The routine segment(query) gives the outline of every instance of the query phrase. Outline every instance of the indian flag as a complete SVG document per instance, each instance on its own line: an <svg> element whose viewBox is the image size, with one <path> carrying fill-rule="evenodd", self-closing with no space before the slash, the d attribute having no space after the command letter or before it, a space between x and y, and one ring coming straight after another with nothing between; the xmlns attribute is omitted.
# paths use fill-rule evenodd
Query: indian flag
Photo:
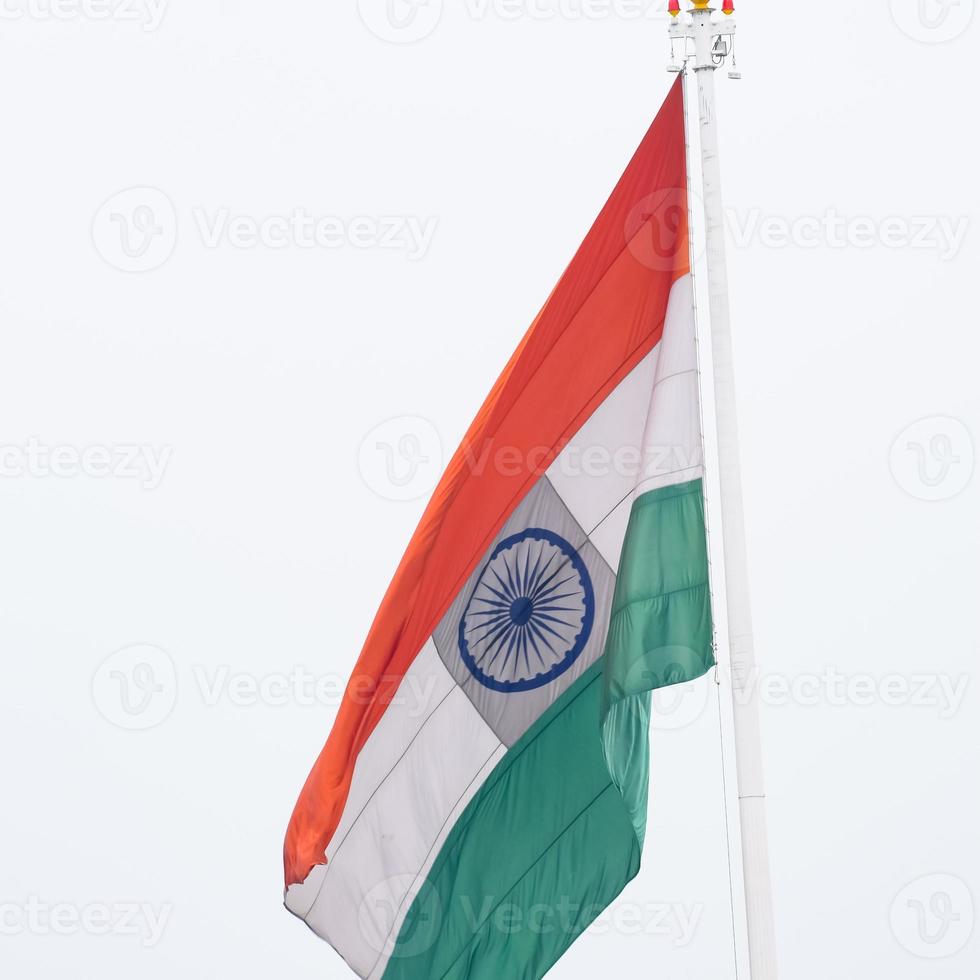
<svg viewBox="0 0 980 980"><path fill-rule="evenodd" d="M330 735L295 808L285 843L286 906L336 949L359 977L387 980L534 980L544 974L639 871L644 838L649 774L648 732L652 690L703 676L714 664L704 514L698 372L689 250L683 93L678 81L586 239L493 388L436 490L377 614ZM557 911L548 930L503 931L495 914L500 907Z"/></svg>

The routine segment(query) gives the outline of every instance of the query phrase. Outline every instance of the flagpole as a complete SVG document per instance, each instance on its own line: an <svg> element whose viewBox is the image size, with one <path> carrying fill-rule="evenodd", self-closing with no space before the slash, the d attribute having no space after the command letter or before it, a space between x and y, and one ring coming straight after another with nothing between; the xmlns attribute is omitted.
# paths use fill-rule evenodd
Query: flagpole
<svg viewBox="0 0 980 980"><path fill-rule="evenodd" d="M726 602L743 872L751 980L777 980L772 891L769 864L765 789L758 704L751 687L756 667L749 590L732 343L715 92L715 71L726 62L734 33L733 2L726 0L723 7L724 17L715 22L709 0L693 0L689 23L681 13L679 2L671 2L671 37L682 39L687 56L689 42L693 42L693 67L698 83L701 160L711 354L715 410L715 433L724 559L724 591Z"/></svg>

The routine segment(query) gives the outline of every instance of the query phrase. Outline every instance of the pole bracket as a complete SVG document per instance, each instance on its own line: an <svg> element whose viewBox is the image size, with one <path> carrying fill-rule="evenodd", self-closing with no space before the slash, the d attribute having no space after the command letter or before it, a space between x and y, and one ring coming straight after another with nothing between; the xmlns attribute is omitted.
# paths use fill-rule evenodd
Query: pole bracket
<svg viewBox="0 0 980 980"><path fill-rule="evenodd" d="M741 77L735 62L735 36L737 27L734 15L727 15L715 20L712 9L700 8L673 18L668 26L670 58L667 71L678 73L692 66L695 71L719 69L731 58L732 62L728 77L736 79Z"/></svg>

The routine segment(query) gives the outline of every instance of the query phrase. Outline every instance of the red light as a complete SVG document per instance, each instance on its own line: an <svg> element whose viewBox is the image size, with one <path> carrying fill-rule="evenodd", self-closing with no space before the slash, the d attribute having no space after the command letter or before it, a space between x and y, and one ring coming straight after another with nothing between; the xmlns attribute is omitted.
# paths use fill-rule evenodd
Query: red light
<svg viewBox="0 0 980 980"><path fill-rule="evenodd" d="M727 15L733 14L735 9L734 4L734 0L724 0L722 8L723 13Z"/></svg>
<svg viewBox="0 0 980 980"><path fill-rule="evenodd" d="M670 0L668 7L668 11L670 15L675 17L679 15L681 11L680 0ZM732 0L728 0L728 2L732 2Z"/></svg>

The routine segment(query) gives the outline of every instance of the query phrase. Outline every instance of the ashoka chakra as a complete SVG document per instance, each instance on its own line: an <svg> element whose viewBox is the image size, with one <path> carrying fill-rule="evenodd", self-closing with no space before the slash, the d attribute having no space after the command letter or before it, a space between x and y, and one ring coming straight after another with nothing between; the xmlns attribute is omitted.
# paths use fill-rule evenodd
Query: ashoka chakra
<svg viewBox="0 0 980 980"><path fill-rule="evenodd" d="M462 659L475 677L488 688L505 693L533 690L549 683L565 673L581 655L592 629L595 611L594 589L586 566L579 553L565 539L548 530L532 528L499 542L481 573L459 625L459 646Z"/></svg>

